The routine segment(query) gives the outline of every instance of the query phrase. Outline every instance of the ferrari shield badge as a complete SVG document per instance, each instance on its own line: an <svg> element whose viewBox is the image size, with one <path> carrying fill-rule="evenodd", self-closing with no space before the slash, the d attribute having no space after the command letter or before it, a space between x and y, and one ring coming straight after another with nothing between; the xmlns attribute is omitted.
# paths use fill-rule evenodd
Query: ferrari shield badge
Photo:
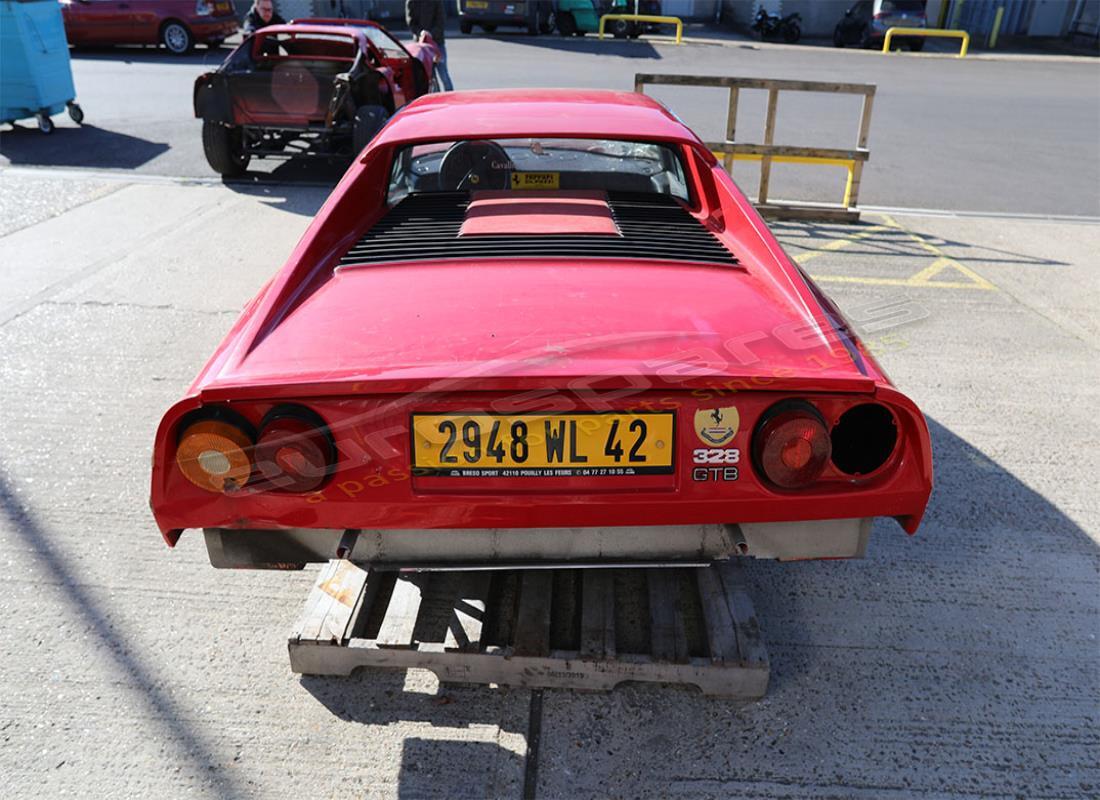
<svg viewBox="0 0 1100 800"><path fill-rule="evenodd" d="M695 412L694 423L695 431L702 442L715 446L723 446L731 442L737 432L739 424L739 415L736 407L725 407L727 408L701 409Z"/></svg>

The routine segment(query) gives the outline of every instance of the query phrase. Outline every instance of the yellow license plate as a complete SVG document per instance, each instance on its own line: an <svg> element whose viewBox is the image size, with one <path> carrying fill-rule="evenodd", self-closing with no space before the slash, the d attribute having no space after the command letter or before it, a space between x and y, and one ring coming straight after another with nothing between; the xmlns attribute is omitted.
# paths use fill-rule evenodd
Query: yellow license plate
<svg viewBox="0 0 1100 800"><path fill-rule="evenodd" d="M466 8L483 9L488 8L488 3L484 0L469 0L466 4Z"/></svg>
<svg viewBox="0 0 1100 800"><path fill-rule="evenodd" d="M668 474L674 473L675 414L671 412L494 415L478 413L412 414L412 464L415 474L457 477L593 477Z"/></svg>

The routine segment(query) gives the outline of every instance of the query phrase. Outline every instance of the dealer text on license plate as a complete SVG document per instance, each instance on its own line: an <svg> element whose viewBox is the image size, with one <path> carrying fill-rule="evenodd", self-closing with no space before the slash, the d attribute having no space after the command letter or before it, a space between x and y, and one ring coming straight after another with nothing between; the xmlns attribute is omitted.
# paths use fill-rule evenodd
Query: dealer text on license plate
<svg viewBox="0 0 1100 800"><path fill-rule="evenodd" d="M675 414L670 412L495 415L476 413L412 414L412 464L415 474L457 477L556 477L672 474L674 470Z"/></svg>

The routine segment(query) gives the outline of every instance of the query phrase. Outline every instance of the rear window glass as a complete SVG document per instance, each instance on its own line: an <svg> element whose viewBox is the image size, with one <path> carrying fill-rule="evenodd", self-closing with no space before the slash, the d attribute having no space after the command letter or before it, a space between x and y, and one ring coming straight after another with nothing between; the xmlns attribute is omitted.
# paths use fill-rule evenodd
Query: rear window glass
<svg viewBox="0 0 1100 800"><path fill-rule="evenodd" d="M596 139L502 138L497 139L450 141L409 146L398 151L392 168L388 199L391 205L409 194L485 190L598 190L668 195L689 203L690 197L683 167L675 148L661 143Z"/></svg>
<svg viewBox="0 0 1100 800"><path fill-rule="evenodd" d="M355 40L349 37L332 34L315 34L279 33L258 37L255 47L256 56L261 59L283 59L287 58L325 60L354 60L358 50Z"/></svg>
<svg viewBox="0 0 1100 800"><path fill-rule="evenodd" d="M372 44L380 50L387 58L408 58L408 54L396 40L389 36L386 32L374 27L364 27L360 29L363 30Z"/></svg>
<svg viewBox="0 0 1100 800"><path fill-rule="evenodd" d="M922 13L925 8L925 4L924 0L881 0L880 7L880 11L887 14L894 13Z"/></svg>

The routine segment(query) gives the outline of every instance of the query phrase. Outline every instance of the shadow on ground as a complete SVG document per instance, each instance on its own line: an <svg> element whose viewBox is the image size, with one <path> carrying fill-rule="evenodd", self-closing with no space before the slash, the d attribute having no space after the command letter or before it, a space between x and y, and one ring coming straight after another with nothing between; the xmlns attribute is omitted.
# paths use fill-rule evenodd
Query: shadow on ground
<svg viewBox="0 0 1100 800"><path fill-rule="evenodd" d="M417 800L444 797L454 800L481 800L485 798L517 796L515 790L504 793L498 779L502 771L517 773L522 769L522 758L514 753L502 750L495 742L439 740L416 738L408 738L403 741L402 757L398 781L397 796L403 800ZM502 758L507 762L502 770Z"/></svg>
<svg viewBox="0 0 1100 800"><path fill-rule="evenodd" d="M162 48L149 46L85 47L71 49L71 59L78 61L108 61L132 64L193 65L217 68L235 47L231 45L223 44L217 47L197 46L191 53L180 56L174 55Z"/></svg>
<svg viewBox="0 0 1100 800"><path fill-rule="evenodd" d="M617 56L621 58L640 59L662 59L661 55L653 45L644 39L624 40L615 39L610 37L600 40L593 33L583 37L564 37L556 34L537 36L530 36L525 34L511 35L496 33L492 34L472 35L463 38L503 39L512 43L568 53L580 53Z"/></svg>
<svg viewBox="0 0 1100 800"><path fill-rule="evenodd" d="M919 534L910 540L889 520L879 523L867 560L789 564L750 561L746 570L772 659L772 684L764 701L743 705L708 698L681 688L630 685L602 695L547 690L543 714L539 793L545 796L671 796L723 795L774 786L782 797L935 794L946 796L997 795L1083 797L1100 783L1093 752L1100 743L1100 676L1096 672L1097 543L1051 502L947 428L930 419L938 486ZM441 726L474 725L488 689L447 687L412 704L402 693L402 675L372 670L345 679L302 678L302 686L339 718L374 726L410 719ZM418 796L421 776L408 773L410 796Z"/></svg>
<svg viewBox="0 0 1100 800"><path fill-rule="evenodd" d="M204 729L201 721L183 715L172 698L172 676L157 674L151 663L140 655L141 649L130 638L109 609L102 607L94 598L79 570L79 559L73 558L60 547L58 535L40 520L35 512L21 503L4 465L0 463L0 521L4 521L49 576L49 584L56 584L72 618L79 621L88 632L84 640L93 651L108 653L117 673L114 680L128 685L144 702L149 716L156 720L169 743L166 757L189 763L206 776L216 795L222 797L246 797L243 787L232 772L219 768L221 761L215 755L219 731ZM119 776L119 787L125 783L125 776Z"/></svg>
<svg viewBox="0 0 1100 800"><path fill-rule="evenodd" d="M57 127L52 134L42 134L33 122L14 125L10 131L0 132L0 155L9 159L12 165L97 168L104 169L136 169L169 150L169 145L85 124L79 128Z"/></svg>
<svg viewBox="0 0 1100 800"><path fill-rule="evenodd" d="M830 251L836 249L843 243L843 253L846 258L869 256L875 259L904 258L927 258L928 245L938 248L950 248L952 259L965 263L971 261L984 265L1046 266L1057 267L1070 266L1067 262L935 236L924 233L916 234L894 223L885 225L873 221L879 214L864 214L869 218L855 225L773 221L768 222L769 227L793 258L805 253Z"/></svg>

